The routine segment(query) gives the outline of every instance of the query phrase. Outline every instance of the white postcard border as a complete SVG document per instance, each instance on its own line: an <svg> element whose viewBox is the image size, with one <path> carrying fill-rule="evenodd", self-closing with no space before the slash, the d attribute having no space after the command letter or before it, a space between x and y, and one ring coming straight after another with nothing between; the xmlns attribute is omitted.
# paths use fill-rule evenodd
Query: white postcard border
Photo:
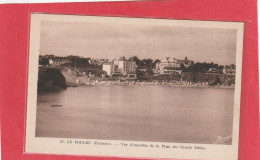
<svg viewBox="0 0 260 160"><path fill-rule="evenodd" d="M241 83L243 40L244 22L228 22L206 21L177 20L163 19L137 18L106 17L90 16L63 15L41 14L32 14L31 17L30 45L29 54L28 92L27 106L26 135L25 154L30 153L38 153L65 154L91 156L102 156L109 157L114 156L118 157L155 158L174 158L193 159L222 160L238 160L238 154L239 125L240 109ZM232 145L210 144L175 143L147 142L134 141L92 140L74 139L64 138L35 138L36 120L36 114L38 66L38 62L40 43L40 32L41 22L46 20L51 21L87 22L117 23L132 24L140 24L147 25L151 24L156 25L192 27L236 29L237 29L237 38L236 71L234 105L233 126ZM130 144L146 144L149 146L154 145L154 146L158 145L161 147L126 147L121 145L121 143ZM192 149L161 148L162 145L192 147ZM116 144L111 146L105 145L94 145L93 142L109 143ZM75 144L75 141L82 141L86 142L91 141L92 144ZM194 149L195 146L207 148L205 149Z"/></svg>

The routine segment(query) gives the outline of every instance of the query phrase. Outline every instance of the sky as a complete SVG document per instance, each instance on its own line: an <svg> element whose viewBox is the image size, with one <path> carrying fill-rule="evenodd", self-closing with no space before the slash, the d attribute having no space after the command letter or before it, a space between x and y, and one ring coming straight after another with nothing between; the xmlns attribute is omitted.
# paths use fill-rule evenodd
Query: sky
<svg viewBox="0 0 260 160"><path fill-rule="evenodd" d="M198 62L212 62L224 65L235 64L236 54L236 30L232 29L201 28L191 27L162 26L154 25L122 24L114 23L78 22L66 22L42 21L41 24L40 47L40 55L52 54L59 56L75 55L83 57L117 59L122 56L128 58L132 56L136 56L140 59L149 58L162 60L166 57L174 57L178 59L184 59L186 55L191 60Z"/></svg>

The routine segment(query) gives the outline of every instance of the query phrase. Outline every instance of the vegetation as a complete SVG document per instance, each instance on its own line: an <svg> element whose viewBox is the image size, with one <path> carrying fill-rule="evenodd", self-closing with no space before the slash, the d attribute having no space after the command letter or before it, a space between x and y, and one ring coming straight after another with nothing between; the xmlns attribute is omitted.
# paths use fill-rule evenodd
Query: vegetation
<svg viewBox="0 0 260 160"><path fill-rule="evenodd" d="M188 67L183 64L180 65L180 67L165 67L165 69L172 70L180 70L183 72L181 74L177 73L169 74L157 74L156 68L156 64L162 61L156 59L154 60L149 58L147 59L139 59L136 55L127 59L136 62L137 67L136 72L137 79L141 81L156 81L163 82L178 81L182 81L194 83L200 83L205 82L209 85L215 86L216 85L225 85L230 86L235 83L234 79L234 75L227 75L222 73L223 68L232 70L231 71L237 67L233 64L225 66L216 64L212 62L210 63L203 62L203 63L198 62L194 64L193 63ZM60 71L66 73L67 71L70 78L69 72L76 74L76 78L83 77L87 77L93 79L97 79L101 78L105 79L110 77L104 77L106 74L106 72L102 70L102 64L108 61L98 60L76 56L71 55L66 57L57 57L53 55L39 56L39 64L43 66L40 67L40 71L38 81L38 90L55 90L62 89L66 88L65 79ZM58 59L62 59L65 61L55 61L62 63L51 67L43 67L49 65L49 58ZM208 74L209 70L212 73L221 73L219 74ZM128 60L124 57L120 57L121 60ZM83 76L85 75L91 75L89 76Z"/></svg>
<svg viewBox="0 0 260 160"><path fill-rule="evenodd" d="M156 67L156 63L161 62L159 59L153 60L149 58L150 59L145 59L141 60L136 56L132 56L134 57L131 57L127 60L130 60L136 62L137 68L138 69L154 69Z"/></svg>
<svg viewBox="0 0 260 160"><path fill-rule="evenodd" d="M68 56L65 58L71 61L71 65L72 67L83 68L90 67L93 65L89 64L89 62L90 58L85 58L77 56L69 55L71 56Z"/></svg>
<svg viewBox="0 0 260 160"><path fill-rule="evenodd" d="M87 68L90 69L88 68L102 69L102 66L100 65L95 64L91 64L89 63L90 59L91 58L87 58L76 56L71 55L66 57L59 57L52 55L48 55L44 56L40 55L39 58L39 65L44 65L42 66L49 65L49 59L52 58L58 59L60 58L64 58L70 61L71 63L69 65L70 67L85 69ZM65 64L62 66L69 66L67 65L69 64Z"/></svg>
<svg viewBox="0 0 260 160"><path fill-rule="evenodd" d="M39 65L44 65L44 66L49 64L49 58L43 57L44 56L39 56Z"/></svg>
<svg viewBox="0 0 260 160"><path fill-rule="evenodd" d="M180 70L182 70L182 72L200 73L204 73L208 72L210 68L214 68L218 70L223 70L224 66L222 65L214 64L213 62L209 63L204 62L204 63L197 62L197 63L191 65L187 68L182 64L181 63Z"/></svg>
<svg viewBox="0 0 260 160"><path fill-rule="evenodd" d="M92 63L91 58L87 58L76 56L71 55L66 57L57 57L53 55L49 55L41 56L40 54L39 60L39 64L44 66L49 64L49 59L52 58L61 58L66 59L70 61L71 62L67 64L63 64L59 67L71 67L76 69L83 73L84 71L87 75L90 73L99 77L107 72L102 71L102 63ZM194 73L205 73L209 72L209 69L212 68L214 72L212 73L221 73L224 68L224 66L223 65L219 65L212 62L210 63L202 62L204 63L198 62L197 63L193 63L188 67L184 66L183 62L178 69L178 67L167 67L164 69L175 70L181 70L183 74L184 72L196 74ZM157 63L162 62L158 59L154 60L150 58L146 59L140 59L136 56L133 56L128 59L129 60L136 62L137 67L136 71L137 77L138 79L142 79L144 77L154 76L154 72ZM235 69L235 65L233 64L231 65L225 66L226 69L231 69L229 68ZM124 56L119 58L122 60L127 60Z"/></svg>

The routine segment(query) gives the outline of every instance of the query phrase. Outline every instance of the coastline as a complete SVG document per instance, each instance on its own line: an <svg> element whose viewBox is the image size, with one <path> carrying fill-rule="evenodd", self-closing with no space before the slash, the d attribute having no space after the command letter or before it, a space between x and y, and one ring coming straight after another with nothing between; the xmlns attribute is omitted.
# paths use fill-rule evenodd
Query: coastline
<svg viewBox="0 0 260 160"><path fill-rule="evenodd" d="M209 84L205 82L201 83L196 83L180 81L174 82L164 82L154 81L151 82L147 81L120 81L102 80L104 81L98 80L91 80L93 81L86 82L82 82L78 81L74 82L67 82L67 87L89 86L103 86L107 87L118 86L123 86L127 87L136 86L156 86L175 87L181 87L200 88L229 88L233 89L235 88L234 85L230 86L216 85L211 85L213 86L207 85Z"/></svg>
<svg viewBox="0 0 260 160"><path fill-rule="evenodd" d="M115 79L97 77L93 76L86 75L77 70L73 69L64 69L60 71L62 73L64 77L66 82L65 82L67 87L88 86L105 86L109 87L114 86L132 86L141 85L139 86L145 85L143 86L148 85L174 87L190 87L197 88L201 87L206 88L235 88L235 84L233 80L231 83L226 83L224 82L229 82L231 78L224 78L224 75L212 74L199 74L194 76L198 76L197 77L193 77L190 75L186 75L188 74L182 75L183 79L179 77L171 77L168 75L164 75L164 77L156 77L151 77L146 80L144 79L127 79L122 77L114 78ZM194 78L197 78L196 83L189 80ZM222 78L222 81L218 80ZM201 79L198 78L199 77L201 77Z"/></svg>
<svg viewBox="0 0 260 160"><path fill-rule="evenodd" d="M111 78L103 77L103 78L90 75L86 75L76 70L66 69L50 68L40 67L40 70L38 78L38 90L56 90L57 88L66 89L66 87L91 86L104 86L108 87L117 86L124 86L128 87L135 86L155 86L178 87L203 88L235 88L235 83L234 78L226 77L222 75L214 74L202 74L194 75L190 74L190 75L185 74L180 77L169 76L167 75L159 77L149 77L146 79L128 79L124 77ZM194 82L189 80L197 80Z"/></svg>

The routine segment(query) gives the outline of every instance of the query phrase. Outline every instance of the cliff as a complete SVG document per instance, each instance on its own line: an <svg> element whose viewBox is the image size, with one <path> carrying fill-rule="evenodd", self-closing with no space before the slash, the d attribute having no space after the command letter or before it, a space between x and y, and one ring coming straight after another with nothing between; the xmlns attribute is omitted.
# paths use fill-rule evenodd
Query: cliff
<svg viewBox="0 0 260 160"><path fill-rule="evenodd" d="M67 87L74 87L85 84L90 82L90 78L89 78L85 75L76 69L63 68L62 71L62 73L66 80L66 83Z"/></svg>
<svg viewBox="0 0 260 160"><path fill-rule="evenodd" d="M42 91L57 90L61 90L66 89L66 83L65 78L59 69L43 67L39 67L38 80L38 90Z"/></svg>

